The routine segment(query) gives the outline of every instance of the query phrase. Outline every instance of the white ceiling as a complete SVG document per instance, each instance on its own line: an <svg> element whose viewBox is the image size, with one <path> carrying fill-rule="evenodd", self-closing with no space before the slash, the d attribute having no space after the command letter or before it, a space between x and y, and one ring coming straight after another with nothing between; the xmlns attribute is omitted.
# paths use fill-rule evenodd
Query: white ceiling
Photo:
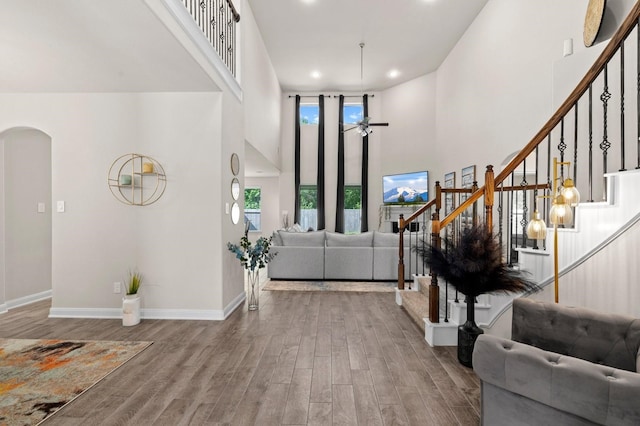
<svg viewBox="0 0 640 426"><path fill-rule="evenodd" d="M357 91L361 90L360 71L360 42L365 42L363 90L378 90L390 87L436 70L488 0L248 0L281 85L283 91ZM386 74L396 68L400 74L396 79L389 79ZM323 75L317 79L310 76L312 71L318 71Z"/></svg>

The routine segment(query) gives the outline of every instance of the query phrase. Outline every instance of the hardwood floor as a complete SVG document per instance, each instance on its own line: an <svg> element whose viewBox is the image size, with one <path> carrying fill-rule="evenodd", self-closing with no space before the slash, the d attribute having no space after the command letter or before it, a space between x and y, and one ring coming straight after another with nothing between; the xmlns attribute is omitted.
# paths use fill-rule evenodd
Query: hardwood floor
<svg viewBox="0 0 640 426"><path fill-rule="evenodd" d="M72 319L48 319L49 302L40 302L0 315L0 336L8 338L44 338L102 340L152 340L153 345L47 420L44 425L254 425L477 425L479 421L479 382L474 373L457 362L455 348L429 348L417 327L394 301L394 293L280 292L261 292L259 312L247 312L244 305L223 322L198 321L143 320L137 327L122 327L120 320Z"/></svg>

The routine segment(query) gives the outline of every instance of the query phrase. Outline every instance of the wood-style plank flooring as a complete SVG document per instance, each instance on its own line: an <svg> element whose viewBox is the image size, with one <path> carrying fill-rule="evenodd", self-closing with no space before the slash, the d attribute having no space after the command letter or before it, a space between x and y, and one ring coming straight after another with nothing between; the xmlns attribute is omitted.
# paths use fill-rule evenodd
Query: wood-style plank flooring
<svg viewBox="0 0 640 426"><path fill-rule="evenodd" d="M44 425L356 425L477 425L479 421L479 383L475 373L457 362L454 348L429 348L418 328L395 302L393 293L299 292L260 292L260 311L247 313L245 306L239 308L225 321L190 321L144 320L136 327L122 327L120 320L74 319L47 319L50 302L40 302L0 315L0 336L8 338L44 338L98 340L152 340L154 344L47 420Z"/></svg>

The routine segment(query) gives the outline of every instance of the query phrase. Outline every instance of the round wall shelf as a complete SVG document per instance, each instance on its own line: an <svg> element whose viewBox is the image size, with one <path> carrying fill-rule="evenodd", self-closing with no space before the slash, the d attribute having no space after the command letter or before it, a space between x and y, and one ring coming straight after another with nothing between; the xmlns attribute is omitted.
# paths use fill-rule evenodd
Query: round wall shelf
<svg viewBox="0 0 640 426"><path fill-rule="evenodd" d="M108 176L108 185L114 197L124 204L142 206L153 204L162 196L166 188L166 176L163 167L155 160L151 157L134 153L130 153L117 158L113 163L110 168Z"/></svg>

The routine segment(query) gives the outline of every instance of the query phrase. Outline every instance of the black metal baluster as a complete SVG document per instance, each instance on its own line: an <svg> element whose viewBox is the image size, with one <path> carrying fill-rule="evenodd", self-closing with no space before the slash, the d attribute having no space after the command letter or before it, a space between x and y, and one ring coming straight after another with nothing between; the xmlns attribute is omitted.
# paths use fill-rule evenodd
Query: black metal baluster
<svg viewBox="0 0 640 426"><path fill-rule="evenodd" d="M589 86L589 102L588 125L588 144L589 142L588 151L588 177L589 197L588 201L593 203L593 136L593 88L591 83Z"/></svg>
<svg viewBox="0 0 640 426"><path fill-rule="evenodd" d="M499 222L498 231L498 236L501 250L504 250L503 237L503 208L504 186L504 182L499 183L501 188L500 193L498 201L498 205L497 209L498 213L498 224Z"/></svg>
<svg viewBox="0 0 640 426"><path fill-rule="evenodd" d="M526 196L527 191L526 187L528 184L526 178L526 157L523 161L523 176L520 184L522 188L522 201L523 205L522 210L522 217L520 220L520 224L522 228L522 243L521 247L526 249L526 242L527 238L526 231L527 224L528 210Z"/></svg>
<svg viewBox="0 0 640 426"><path fill-rule="evenodd" d="M539 174L539 144L535 149L535 177L534 181L536 186L533 191L533 203L534 215L538 210L538 187L537 189ZM534 238L533 243L533 249L537 250L539 249L538 244L538 240Z"/></svg>
<svg viewBox="0 0 640 426"><path fill-rule="evenodd" d="M546 223L548 219L548 201L551 194L552 187L551 178L551 133L548 134L547 141L547 188L545 192L546 197L543 200L543 211L544 209L543 216ZM543 247L546 251L546 238L543 242Z"/></svg>
<svg viewBox="0 0 640 426"><path fill-rule="evenodd" d="M608 140L608 102L611 97L611 93L609 92L608 79L608 63L604 68L604 89L600 98L603 105L603 139L599 146L603 153L603 201L606 200L607 194L606 183L606 179L604 176L607 172L607 162L608 150L611 146L611 144Z"/></svg>
<svg viewBox="0 0 640 426"><path fill-rule="evenodd" d="M564 150L565 152L567 146L564 140L564 116L561 120L561 129L560 142L557 147L560 153L560 162L564 162ZM562 181L564 177L564 165L561 164L560 171L560 177Z"/></svg>
<svg viewBox="0 0 640 426"><path fill-rule="evenodd" d="M513 241L513 233L514 225L513 227L514 217L513 219L514 211L514 201L513 190L509 190L509 223L508 246L509 247L508 254L508 264L511 268L513 265L513 252L514 248ZM512 171L511 176L511 187L515 186L514 185L514 174Z"/></svg>
<svg viewBox="0 0 640 426"><path fill-rule="evenodd" d="M624 102L625 92L625 83L624 78L625 74L624 65L625 48L623 42L620 47L620 80L621 78L620 87L620 125L621 137L620 141L621 145L620 147L621 157L621 167L619 171L626 171L625 164L625 116L624 112L625 108Z"/></svg>
<svg viewBox="0 0 640 426"><path fill-rule="evenodd" d="M579 118L578 109L578 101L574 105L574 145L573 168L573 179L577 184L577 171L578 149L578 122Z"/></svg>
<svg viewBox="0 0 640 426"><path fill-rule="evenodd" d="M637 38L636 42L637 46L637 61L636 66L637 80L636 84L637 106L637 163L636 169L640 169L640 18L636 26L636 30Z"/></svg>

